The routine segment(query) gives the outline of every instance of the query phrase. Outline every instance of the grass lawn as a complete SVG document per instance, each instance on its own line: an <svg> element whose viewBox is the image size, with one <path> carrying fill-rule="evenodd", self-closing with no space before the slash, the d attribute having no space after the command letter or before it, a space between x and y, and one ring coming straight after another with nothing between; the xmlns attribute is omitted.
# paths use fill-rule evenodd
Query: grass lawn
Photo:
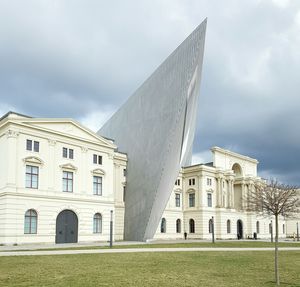
<svg viewBox="0 0 300 287"><path fill-rule="evenodd" d="M150 286L169 287L178 286L182 287L189 286L274 286L273 263L273 252L172 252L168 253L136 253L72 255L0 257L0 286L59 286L81 287L98 286ZM280 256L280 271L282 286L300 286L300 251L290 252L281 251Z"/></svg>

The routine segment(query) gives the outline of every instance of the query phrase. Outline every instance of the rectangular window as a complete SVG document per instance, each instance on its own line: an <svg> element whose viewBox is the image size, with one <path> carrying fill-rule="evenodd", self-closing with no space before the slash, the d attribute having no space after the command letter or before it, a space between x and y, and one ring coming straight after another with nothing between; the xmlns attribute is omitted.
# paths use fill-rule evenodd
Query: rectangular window
<svg viewBox="0 0 300 287"><path fill-rule="evenodd" d="M38 141L34 141L34 152L39 152L39 142Z"/></svg>
<svg viewBox="0 0 300 287"><path fill-rule="evenodd" d="M209 193L207 195L207 203L208 207L212 207L212 195L213 194Z"/></svg>
<svg viewBox="0 0 300 287"><path fill-rule="evenodd" d="M126 194L126 186L123 186L123 202L125 202Z"/></svg>
<svg viewBox="0 0 300 287"><path fill-rule="evenodd" d="M191 178L190 180L189 178L189 185L195 185L195 178Z"/></svg>
<svg viewBox="0 0 300 287"><path fill-rule="evenodd" d="M73 172L63 171L63 192L73 192Z"/></svg>
<svg viewBox="0 0 300 287"><path fill-rule="evenodd" d="M125 169L123 169L123 175L125 178L127 174L127 170Z"/></svg>
<svg viewBox="0 0 300 287"><path fill-rule="evenodd" d="M69 149L69 159L73 159L74 157L74 153L73 149Z"/></svg>
<svg viewBox="0 0 300 287"><path fill-rule="evenodd" d="M39 168L35 166L26 165L26 188L31 188L36 189L38 188L38 184Z"/></svg>
<svg viewBox="0 0 300 287"><path fill-rule="evenodd" d="M212 185L212 179L211 178L207 178L207 185L210 186Z"/></svg>
<svg viewBox="0 0 300 287"><path fill-rule="evenodd" d="M175 181L175 185L180 186L180 179L178 179Z"/></svg>
<svg viewBox="0 0 300 287"><path fill-rule="evenodd" d="M93 155L93 164L97 164L102 165L102 156L94 154Z"/></svg>
<svg viewBox="0 0 300 287"><path fill-rule="evenodd" d="M102 177L98 176L93 176L93 194L96 195L102 195Z"/></svg>
<svg viewBox="0 0 300 287"><path fill-rule="evenodd" d="M66 158L68 157L68 149L64 147L63 148L63 157Z"/></svg>
<svg viewBox="0 0 300 287"><path fill-rule="evenodd" d="M176 207L180 207L180 195L181 194L177 193L175 195L175 205Z"/></svg>
<svg viewBox="0 0 300 287"><path fill-rule="evenodd" d="M190 193L189 196L189 207L195 207L195 193Z"/></svg>
<svg viewBox="0 0 300 287"><path fill-rule="evenodd" d="M31 151L32 151L32 140L28 140L27 138L26 143L26 150Z"/></svg>
<svg viewBox="0 0 300 287"><path fill-rule="evenodd" d="M30 151L39 152L39 143L38 141L34 141L27 139L26 142L26 150Z"/></svg>

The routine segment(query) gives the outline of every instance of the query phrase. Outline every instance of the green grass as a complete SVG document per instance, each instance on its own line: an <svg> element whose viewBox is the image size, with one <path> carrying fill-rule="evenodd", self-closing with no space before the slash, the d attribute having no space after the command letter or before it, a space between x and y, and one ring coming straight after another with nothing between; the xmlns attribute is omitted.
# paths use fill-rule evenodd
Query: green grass
<svg viewBox="0 0 300 287"><path fill-rule="evenodd" d="M67 255L45 256L17 256L0 258L0 286L6 287L15 286L54 286L61 287L120 286L124 287L147 286L171 287L178 286L182 287L203 286L274 286L273 263L273 252L171 252L166 253L136 253L104 254ZM280 252L280 271L282 286L300 286L300 251Z"/></svg>

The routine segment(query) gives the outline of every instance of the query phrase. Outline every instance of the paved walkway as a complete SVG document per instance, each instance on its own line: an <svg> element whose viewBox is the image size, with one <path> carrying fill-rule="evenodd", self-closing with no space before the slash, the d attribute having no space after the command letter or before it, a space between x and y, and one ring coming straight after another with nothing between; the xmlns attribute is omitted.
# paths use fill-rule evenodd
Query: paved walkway
<svg viewBox="0 0 300 287"><path fill-rule="evenodd" d="M123 249L100 249L78 250L69 250L35 251L8 251L0 252L0 256L22 256L45 255L60 255L81 254L93 254L116 253L133 253L156 252L213 252L229 252L262 251L274 251L274 248L125 248ZM300 247L283 247L278 249L281 251L300 251Z"/></svg>

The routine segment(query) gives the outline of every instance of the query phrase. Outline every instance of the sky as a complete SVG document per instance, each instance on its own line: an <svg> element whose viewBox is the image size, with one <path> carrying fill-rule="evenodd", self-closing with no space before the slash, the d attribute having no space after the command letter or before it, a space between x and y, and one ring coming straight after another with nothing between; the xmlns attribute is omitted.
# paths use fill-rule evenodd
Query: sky
<svg viewBox="0 0 300 287"><path fill-rule="evenodd" d="M258 159L259 163L258 169L259 175L265 178L275 178L282 182L300 186L300 1L290 0L254 0L250 1L232 0L223 1L209 0L113 0L109 1L97 0L0 0L0 116L11 110L35 117L50 117L73 118L96 132L180 43L207 17L208 19L196 134L194 144L193 164L212 161L210 147L217 146Z"/></svg>

